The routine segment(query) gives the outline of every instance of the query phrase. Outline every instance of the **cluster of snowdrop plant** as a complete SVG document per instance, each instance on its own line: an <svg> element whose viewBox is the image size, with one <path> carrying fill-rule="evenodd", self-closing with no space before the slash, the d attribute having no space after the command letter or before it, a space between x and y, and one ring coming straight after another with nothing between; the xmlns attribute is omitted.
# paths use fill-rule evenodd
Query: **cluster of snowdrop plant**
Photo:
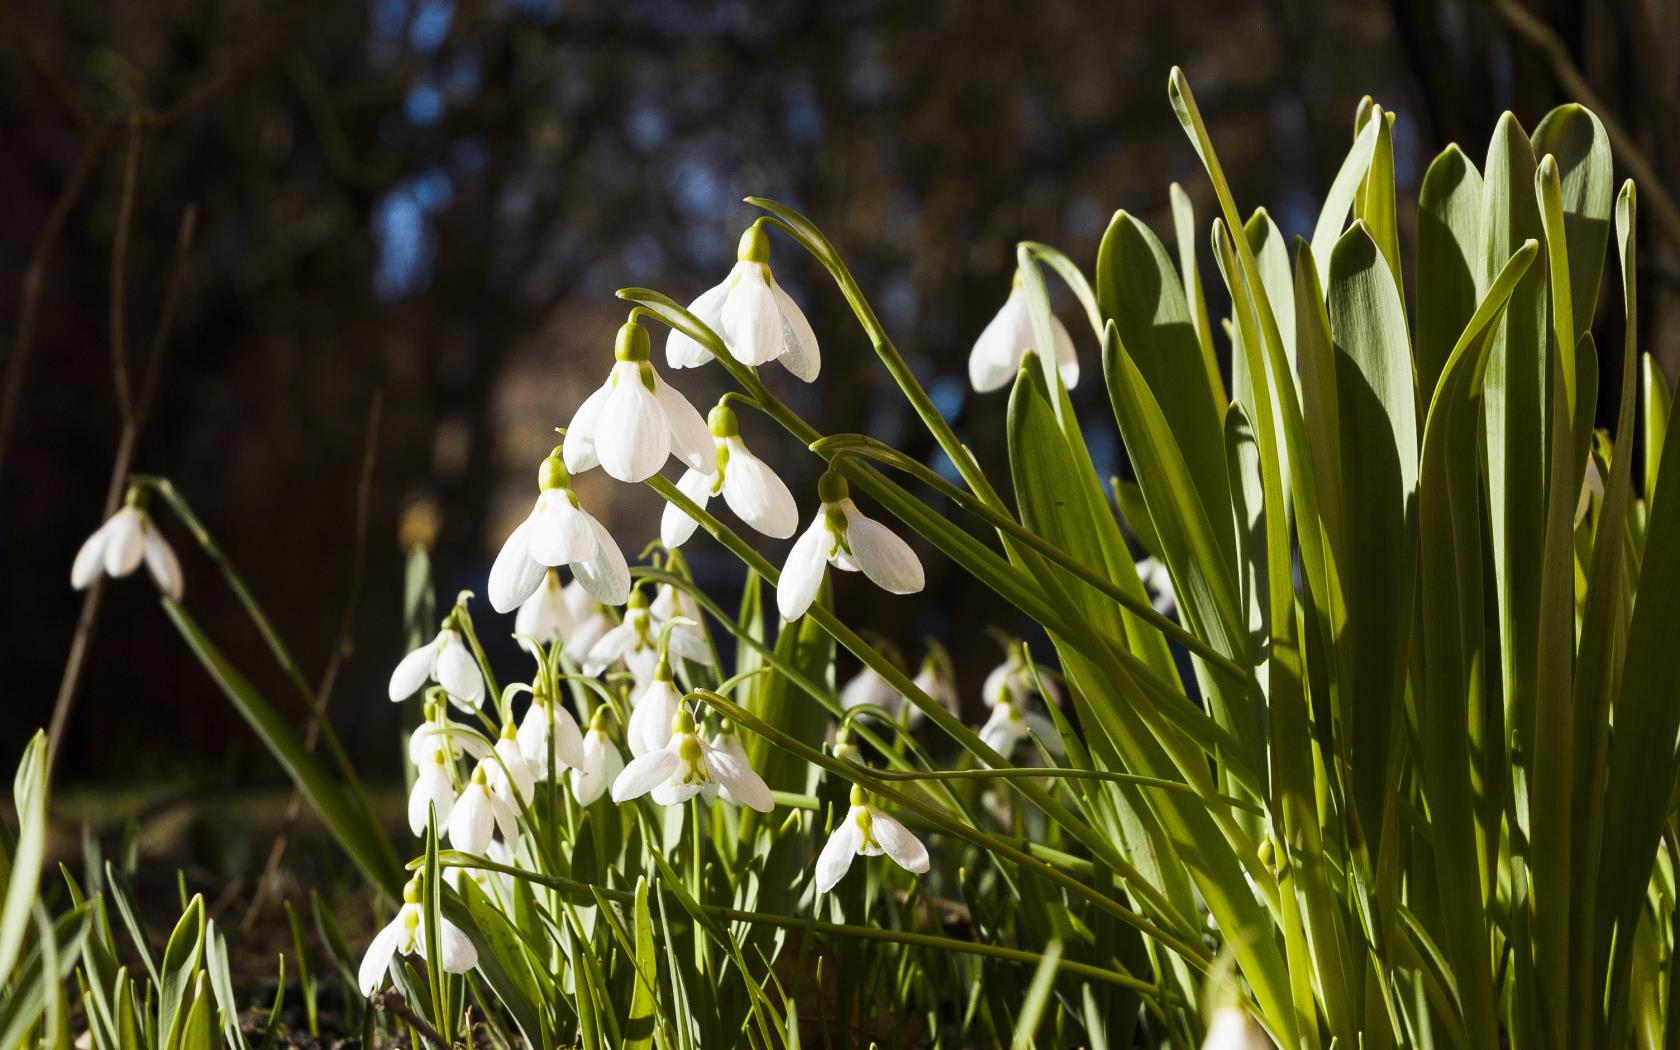
<svg viewBox="0 0 1680 1050"><path fill-rule="evenodd" d="M1287 243L1265 210L1240 211L1186 81L1175 69L1169 99L1208 175L1213 223L1198 227L1189 194L1172 186L1172 251L1135 214L1116 212L1089 274L1049 246L1025 241L1001 312L975 339L969 375L1007 435L1008 462L982 465L929 398L828 239L801 214L764 199L726 280L690 303L634 287L604 383L565 420L563 443L540 465L534 507L496 557L483 605L464 593L394 668L390 698L414 706L411 863L400 865L329 729L328 764L313 759L263 696L219 655L160 572L166 607L212 674L293 775L394 914L365 954L363 991L394 987L447 1040L472 1016L504 1039L543 1047L877 1045L1556 1048L1680 1046L1676 978L1680 693L1680 483L1658 479L1680 436L1668 423L1671 389L1637 345L1634 186L1615 192L1605 129L1578 105L1555 109L1529 134L1507 114L1479 164L1451 145L1427 167L1414 240L1402 251L1390 113L1366 100L1311 237ZM819 378L818 336L771 273L771 245L784 240L825 269L938 450L930 464L862 434L820 434L776 394L784 383ZM1039 653L1013 641L977 696L962 704L948 653L933 643L915 670L830 585L836 573L857 573L890 596L920 591L925 556L972 575L1048 639ZM659 542L635 561L580 503L570 478L596 468L666 499ZM1067 388L1100 373L1131 477L1099 478ZM790 491L742 439L744 415L825 461L814 491ZM742 604L727 610L695 586L682 552L716 542L746 569ZM131 519L91 540L75 575L132 570L150 526ZM214 558L295 679L295 667L231 568L167 482L137 478L141 493L162 493ZM704 365L724 369L737 387L704 417L671 378ZM489 615L512 616L525 666L493 669L478 639ZM1050 311L1050 273L1078 305L1071 333ZM1602 312L1625 339L1602 352L1590 329ZM1594 426L1600 387L1615 394L1609 429ZM653 325L666 328L664 371L652 356ZM864 669L838 686L838 651Z"/></svg>

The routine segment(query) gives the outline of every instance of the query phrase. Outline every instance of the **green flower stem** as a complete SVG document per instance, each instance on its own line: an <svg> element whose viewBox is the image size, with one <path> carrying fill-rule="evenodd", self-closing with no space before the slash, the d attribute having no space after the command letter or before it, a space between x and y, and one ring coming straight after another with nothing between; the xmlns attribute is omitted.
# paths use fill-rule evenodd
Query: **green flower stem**
<svg viewBox="0 0 1680 1050"><path fill-rule="evenodd" d="M394 869L400 861L366 793L365 788L333 727L317 709L316 694L301 669L240 574L169 479L160 476L132 475L129 480L130 485L152 491L162 497L220 573L305 705L310 717L317 725L335 764L349 787L384 860Z"/></svg>
<svg viewBox="0 0 1680 1050"><path fill-rule="evenodd" d="M1103 321L1096 297L1084 275L1074 263L1058 250L1048 245L1033 241L1022 241L1017 247L1032 257L1050 266L1074 293L1080 304L1099 344L1102 339Z"/></svg>
<svg viewBox="0 0 1680 1050"><path fill-rule="evenodd" d="M1010 516L998 513L968 493L950 483L922 463L882 442L864 435L829 435L812 444L811 450L827 458L828 454L861 456L907 473L982 519L988 524L1060 565L1189 651L1202 658L1214 668L1242 682L1247 682L1250 676L1244 668L1201 638L1159 612L1147 601L1128 593L1042 537L1020 525Z"/></svg>
<svg viewBox="0 0 1680 1050"><path fill-rule="evenodd" d="M711 917L730 922L747 922L812 933L897 943L917 947L988 957L1035 966L1042 958L1042 954L993 944L873 927L849 925L700 903L699 908ZM439 863L447 867L461 867L494 872L541 885L595 903L595 895L621 905L634 905L633 891L607 888L556 875L542 875L459 851L440 852ZM1177 1004L1175 995L1157 984L1139 979L1123 969L1111 969L1063 960L1060 964L1061 971L1135 990L1168 1005Z"/></svg>
<svg viewBox="0 0 1680 1050"><path fill-rule="evenodd" d="M919 707L937 725L984 764L996 768L1010 767L1008 760L982 741L977 733L924 692L915 682L819 603L814 603L807 614L828 634L882 676L889 685ZM1111 843L1050 795L1046 789L1030 779L1006 781L1124 879L1130 892L1178 925L1184 936L1175 938L1181 944L1197 928L1177 912L1165 895L1150 883ZM773 587L779 579L779 573L767 560L709 512L697 506L666 479L657 474L646 483L680 508Z"/></svg>
<svg viewBox="0 0 1680 1050"><path fill-rule="evenodd" d="M454 612L483 675L488 693L495 698L500 711L501 693L496 677L485 652L476 634L471 615L467 608L467 602L472 596L471 592L462 591L458 597L454 608ZM504 719L507 712L500 712Z"/></svg>
<svg viewBox="0 0 1680 1050"><path fill-rule="evenodd" d="M753 730L783 749L901 807L919 813L943 833L1009 859L1058 884L1176 952L1195 968L1205 973L1211 962L1208 951L1199 943L1167 931L1148 917L1123 906L1085 883L1031 856L1010 842L974 827L955 821L920 798L889 786L889 782L875 777L872 770L823 755L715 693L700 690L696 695L743 727ZM1128 868L1121 870L1129 882L1143 882L1140 875Z"/></svg>

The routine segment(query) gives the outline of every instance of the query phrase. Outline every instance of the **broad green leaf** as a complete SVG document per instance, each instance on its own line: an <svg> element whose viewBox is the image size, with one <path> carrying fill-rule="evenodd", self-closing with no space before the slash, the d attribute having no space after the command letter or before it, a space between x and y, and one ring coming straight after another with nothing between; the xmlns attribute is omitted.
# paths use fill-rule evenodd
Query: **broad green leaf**
<svg viewBox="0 0 1680 1050"><path fill-rule="evenodd" d="M1055 980L1062 953L1062 943L1058 940L1050 940L1045 948L1043 955L1029 986L1016 1021L1016 1027L1012 1043L1012 1050L1029 1050L1036 1045L1035 1037L1054 990Z"/></svg>
<svg viewBox="0 0 1680 1050"><path fill-rule="evenodd" d="M648 901L649 885L646 877L638 878L635 891L634 916L635 953L633 963L636 975L625 1028L626 1047L639 1049L653 1046L655 998L659 984L659 972L651 914Z"/></svg>
<svg viewBox="0 0 1680 1050"><path fill-rule="evenodd" d="M208 990L205 976L202 970L197 977L191 999L191 1004L186 1014L179 1043L181 1050L211 1050L213 1043L212 997Z"/></svg>
<svg viewBox="0 0 1680 1050"><path fill-rule="evenodd" d="M1339 169L1326 195L1311 240L1313 258L1322 282L1329 271L1331 255L1345 228L1350 211L1371 164L1382 122L1366 120L1356 136L1354 143Z"/></svg>
<svg viewBox="0 0 1680 1050"><path fill-rule="evenodd" d="M206 929L205 952L205 970L222 1019L222 1037L225 1045L245 1050L248 1046L239 1023L239 1001L234 989L229 965L226 941L214 922L208 922Z"/></svg>
<svg viewBox="0 0 1680 1050"><path fill-rule="evenodd" d="M533 958L517 932L500 910L473 879L462 877L457 892L445 894L442 911L473 943L478 955L478 970L528 1042L546 1046L554 1035L544 1020L544 1004L552 1001L557 993L547 974L539 971L540 961Z"/></svg>
<svg viewBox="0 0 1680 1050"><path fill-rule="evenodd" d="M1564 232L1569 246L1569 277L1574 325L1570 338L1576 342L1588 330L1595 312L1612 215L1613 179L1609 139L1597 116L1582 105L1570 104L1553 109L1536 128L1532 145L1537 156L1553 155L1560 173Z"/></svg>
<svg viewBox="0 0 1680 1050"><path fill-rule="evenodd" d="M12 852L9 874L6 881L4 902L0 906L0 983L10 975L17 961L30 920L31 910L37 899L37 889L46 846L48 793L47 741L44 732L37 732L26 747L15 774L13 795L19 824L19 834Z"/></svg>
<svg viewBox="0 0 1680 1050"><path fill-rule="evenodd" d="M1427 402L1459 336L1476 309L1483 284L1479 259L1482 247L1483 181L1475 166L1456 145L1450 145L1430 164L1419 191L1417 228L1416 303L1416 337L1414 345L1420 395Z"/></svg>
<svg viewBox="0 0 1680 1050"><path fill-rule="evenodd" d="M1365 118L1377 127L1377 136L1369 166L1355 202L1354 215L1357 220L1364 222L1388 265L1396 287L1404 289L1400 258L1398 211L1395 194L1392 131L1395 115L1374 104Z"/></svg>
<svg viewBox="0 0 1680 1050"><path fill-rule="evenodd" d="M1657 490L1658 469L1660 465L1673 398L1673 390L1655 359L1647 353L1642 355L1642 367L1641 372L1644 468L1642 493L1648 505Z"/></svg>
<svg viewBox="0 0 1680 1050"><path fill-rule="evenodd" d="M180 1045L185 1019L184 1009L189 1005L188 995L197 982L204 949L205 925L203 897L195 896L177 923L168 940L160 966L161 984L159 990L159 1030L165 1034L165 1049Z"/></svg>
<svg viewBox="0 0 1680 1050"><path fill-rule="evenodd" d="M1209 384L1219 395L1218 400L1223 404L1227 398L1216 355L1203 286L1199 271L1196 247L1198 239L1192 203L1181 186L1175 182L1169 186L1181 285L1185 292Z"/></svg>
<svg viewBox="0 0 1680 1050"><path fill-rule="evenodd" d="M38 1024L47 1007L48 989L56 989L67 979L74 968L89 927L90 907L85 904L60 916L52 925L52 939L49 947L45 941L36 944L8 976L11 980L0 999L0 1047L20 1047L28 1045L23 1037ZM56 963L56 969L49 969L49 963Z"/></svg>

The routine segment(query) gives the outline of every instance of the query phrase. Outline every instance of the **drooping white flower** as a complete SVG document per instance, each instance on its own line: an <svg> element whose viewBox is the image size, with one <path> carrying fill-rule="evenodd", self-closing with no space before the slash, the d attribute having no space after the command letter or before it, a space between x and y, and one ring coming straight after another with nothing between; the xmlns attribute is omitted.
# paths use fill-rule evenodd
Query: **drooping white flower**
<svg viewBox="0 0 1680 1050"><path fill-rule="evenodd" d="M178 602L183 595L183 578L178 560L172 548L157 529L144 506L145 498L141 490L131 490L126 504L102 524L81 546L71 568L71 585L76 590L85 590L102 571L114 578L126 577L143 562L159 590Z"/></svg>
<svg viewBox="0 0 1680 1050"><path fill-rule="evenodd" d="M768 237L756 223L743 233L738 248L738 261L725 280L691 302L687 309L719 336L734 359L754 367L778 360L795 377L810 383L820 374L820 353L815 333L797 304L776 282L769 267L770 246ZM707 363L712 356L700 343L673 328L666 343L667 363L673 368L693 367Z"/></svg>
<svg viewBox="0 0 1680 1050"><path fill-rule="evenodd" d="M664 381L648 359L649 340L645 329L633 320L620 327L615 352L615 363L606 381L581 404L567 429L563 448L565 466L575 474L599 464L609 475L623 482L638 483L657 473L671 454L698 470L710 469L714 448L704 420L684 396Z"/></svg>
<svg viewBox="0 0 1680 1050"><path fill-rule="evenodd" d="M735 803L767 813L774 807L771 791L759 775L737 757L715 747L698 736L693 718L685 708L673 719L671 739L665 748L638 756L625 767L612 784L612 798L618 804L650 793L654 802L661 805L679 804L714 786L728 788Z"/></svg>
<svg viewBox="0 0 1680 1050"><path fill-rule="evenodd" d="M664 749L669 743L672 731L672 723L681 709L682 695L673 683L668 663L660 660L647 686L632 699L632 710L627 729L627 742L633 757Z"/></svg>
<svg viewBox="0 0 1680 1050"><path fill-rule="evenodd" d="M418 763L417 774L408 799L407 813L410 830L416 836L425 835L429 819L434 813L439 828L446 827L456 802L456 796L453 778L454 765L443 748L434 748L429 759Z"/></svg>
<svg viewBox="0 0 1680 1050"><path fill-rule="evenodd" d="M913 681L915 685L954 716L960 714L960 699L948 665L948 658L939 650L930 653L925 657ZM909 724L918 725L926 716L920 707L909 705Z"/></svg>
<svg viewBox="0 0 1680 1050"><path fill-rule="evenodd" d="M517 730L519 753L535 777L546 778L550 775L550 736L554 761L561 768L575 768L584 762L583 737L577 722L561 700L551 700L545 693L533 692L531 702Z"/></svg>
<svg viewBox="0 0 1680 1050"><path fill-rule="evenodd" d="M884 525L862 514L850 498L847 483L841 475L829 470L819 480L820 509L808 529L799 537L784 563L777 589L778 608L783 619L792 622L805 614L820 588L826 564L845 571L860 571L880 588L897 595L920 591L924 585L924 569L909 545Z"/></svg>
<svg viewBox="0 0 1680 1050"><path fill-rule="evenodd" d="M1604 480L1595 460L1589 453L1577 505L1574 514L1574 524L1579 525L1585 518L1594 500L1602 501L1604 494Z"/></svg>
<svg viewBox="0 0 1680 1050"><path fill-rule="evenodd" d="M1225 1006L1217 1010L1209 1026L1201 1050L1271 1050L1272 1044L1260 1028L1245 1011L1236 1006Z"/></svg>
<svg viewBox="0 0 1680 1050"><path fill-rule="evenodd" d="M391 675L388 690L389 699L399 702L414 694L429 680L434 681L443 688L453 704L467 712L475 711L482 705L485 691L484 679L476 661L463 640L455 614L451 613L437 636L430 642L412 651L401 660Z"/></svg>
<svg viewBox="0 0 1680 1050"><path fill-rule="evenodd" d="M1061 693L1054 679L1048 674L1028 666L1017 645L1010 645L1006 659L989 673L982 685L982 697L988 705L995 705L1006 699L1021 701L1039 694L1041 684L1047 701L1061 705Z"/></svg>
<svg viewBox="0 0 1680 1050"><path fill-rule="evenodd" d="M419 877L410 880L403 890L403 903L394 919L375 936L365 953L358 972L358 984L363 995L370 996L379 989L395 956L419 954L424 959L426 951L425 912L422 902ZM463 932L447 919L442 919L438 932L440 965L447 972L459 974L469 972L477 963L476 949Z"/></svg>
<svg viewBox="0 0 1680 1050"><path fill-rule="evenodd" d="M871 705L884 709L889 716L896 717L903 703L903 698L882 675L869 666L865 666L843 685L839 693L841 709L848 710L865 705Z"/></svg>
<svg viewBox="0 0 1680 1050"><path fill-rule="evenodd" d="M521 801L530 802L536 777L530 762L525 758L515 724L510 720L504 724L498 740L494 747L494 758L481 761L481 766L486 769L490 790L494 795L510 805L518 805Z"/></svg>
<svg viewBox="0 0 1680 1050"><path fill-rule="evenodd" d="M517 813L510 804L490 789L490 767L494 765L494 758L479 763L455 804L448 821L448 838L454 848L475 854L483 854L496 832L500 832L504 840L511 845L518 839Z"/></svg>
<svg viewBox="0 0 1680 1050"><path fill-rule="evenodd" d="M716 659L703 628L702 612L697 602L691 594L670 584L661 584L649 608L654 627L666 636L667 651L671 656L706 666L715 666ZM672 623L680 618L689 622Z"/></svg>
<svg viewBox="0 0 1680 1050"><path fill-rule="evenodd" d="M554 567L569 565L578 583L599 602L609 605L621 605L629 594L630 580L627 563L616 541L601 523L580 506L559 448L554 449L539 468L539 493L530 514L506 539L492 567L488 587L491 604L500 613L521 609L521 620L526 619L524 605L540 594ZM555 607L551 605L530 615L553 617Z"/></svg>
<svg viewBox="0 0 1680 1050"><path fill-rule="evenodd" d="M716 734L709 744L716 752L727 756L743 768L751 770L750 760L743 745L729 720L723 719ZM725 801L737 805L751 805L740 797L727 785L720 783L717 786L718 793Z"/></svg>
<svg viewBox="0 0 1680 1050"><path fill-rule="evenodd" d="M570 634L573 626L572 614L556 569L545 568L542 581L534 592L517 606L514 629L521 647L531 650L532 644L546 647L562 640Z"/></svg>
<svg viewBox="0 0 1680 1050"><path fill-rule="evenodd" d="M583 738L584 761L570 772L570 779L573 793L579 805L588 806L608 791L624 768L624 762L617 746L608 735L604 706L596 709L588 731Z"/></svg>
<svg viewBox="0 0 1680 1050"><path fill-rule="evenodd" d="M992 707L988 719L979 732L980 739L1007 760L1019 745L1035 734L1052 752L1060 752L1065 748L1054 724L1047 716L1027 709L1024 700L1006 697Z"/></svg>
<svg viewBox="0 0 1680 1050"><path fill-rule="evenodd" d="M475 761L485 759L492 753L493 747L475 727L448 719L446 708L439 703L428 700L425 719L410 736L407 751L408 757L418 770L430 763L434 754L442 750L447 762L453 763L464 755Z"/></svg>
<svg viewBox="0 0 1680 1050"><path fill-rule="evenodd" d="M816 861L816 887L819 892L828 892L848 871L855 856L874 856L886 854L903 868L914 873L925 873L931 866L926 846L898 821L870 803L866 792L854 785L851 794L851 805L845 817L836 826Z"/></svg>
<svg viewBox="0 0 1680 1050"><path fill-rule="evenodd" d="M798 523L798 509L789 488L765 463L748 450L740 435L737 417L732 409L721 403L712 409L708 421L715 449L715 462L709 473L689 468L678 482L677 488L703 510L713 496L721 494L729 508L749 526L771 538L784 539L793 535ZM692 535L698 523L674 503L666 504L661 519L661 543L674 550Z"/></svg>
<svg viewBox="0 0 1680 1050"><path fill-rule="evenodd" d="M651 676L658 659L658 626L649 607L645 591L638 589L630 593L622 621L605 632L589 649L582 662L584 674L595 676L622 661L637 682L644 682Z"/></svg>
<svg viewBox="0 0 1680 1050"><path fill-rule="evenodd" d="M1173 616L1176 611L1176 596L1170 572L1164 563L1153 556L1147 556L1134 564L1141 581L1151 595L1151 603L1153 608L1164 616Z"/></svg>
<svg viewBox="0 0 1680 1050"><path fill-rule="evenodd" d="M1018 272L1004 305L984 329L974 345L969 358L970 383L977 392L984 393L1002 388L1014 380L1027 350L1037 346L1027 299ZM1064 385L1071 390L1079 380L1079 366L1071 338L1062 323L1052 315L1051 323L1055 360Z"/></svg>
<svg viewBox="0 0 1680 1050"><path fill-rule="evenodd" d="M574 624L564 640L564 654L575 663L581 664L594 644L614 626L614 621L607 613L606 609L575 581L562 590Z"/></svg>

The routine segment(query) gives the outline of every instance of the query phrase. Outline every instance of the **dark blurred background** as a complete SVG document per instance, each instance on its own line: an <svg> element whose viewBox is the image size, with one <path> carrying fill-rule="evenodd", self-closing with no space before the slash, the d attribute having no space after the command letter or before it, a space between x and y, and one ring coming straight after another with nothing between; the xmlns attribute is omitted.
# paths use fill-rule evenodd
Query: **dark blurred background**
<svg viewBox="0 0 1680 1050"><path fill-rule="evenodd" d="M376 781L399 777L386 677L401 653L402 520L418 506L436 505L438 594L483 587L491 557L534 494L534 467L583 396L606 375L621 285L651 285L685 302L725 275L753 193L791 202L827 230L933 397L1001 477L1003 394L974 398L964 380L967 349L1008 291L1017 239L1047 240L1089 270L1110 213L1125 206L1168 238L1167 185L1182 181L1208 223L1212 196L1165 98L1168 67L1185 66L1243 208L1266 205L1286 234L1309 233L1366 92L1400 115L1394 139L1402 202L1411 202L1428 159L1453 140L1479 161L1497 114L1511 108L1529 130L1583 78L1670 189L1680 185L1680 10L1665 0L1335 3L1324 0L728 3L427 0L328 2L18 0L0 8L0 324L12 407L0 437L1 755L7 764L51 711L83 600L67 586L76 546L99 522L120 428L112 378L113 267L132 114L143 113L121 325L135 374L146 371L183 209L195 204L198 223L153 411L132 465L173 478L247 578L312 678L326 667L356 572L355 497L374 396L384 392L368 505L365 574L330 712L354 757ZM157 780L216 791L278 785L282 775L174 634L142 576L107 588L59 762L69 786ZM931 451L825 274L779 239L774 271L811 317L823 344L824 377L810 388L770 369L774 386L824 431L865 431L924 455ZM969 694L999 654L980 629L1012 617L936 557L928 558L930 600L879 601L862 589L840 592L849 613L917 658L923 632L953 647ZM302 709L202 553L164 516L185 565L187 606L275 704L302 722ZM1675 235L1642 185L1642 344L1676 372ZM591 473L578 484L632 554L658 531L651 496ZM1062 302L1089 377L1077 390L1100 469L1123 470L1089 335ZM787 476L808 515L817 461L751 417L747 440ZM727 597L740 571L702 536L687 547L698 574ZM55 208L64 220L40 267L33 334L17 330ZM722 388L716 368L676 377L702 411ZM1606 343L1604 401L1615 399L1619 342ZM1620 316L1610 282L1599 307ZM481 626L512 623L480 608Z"/></svg>

